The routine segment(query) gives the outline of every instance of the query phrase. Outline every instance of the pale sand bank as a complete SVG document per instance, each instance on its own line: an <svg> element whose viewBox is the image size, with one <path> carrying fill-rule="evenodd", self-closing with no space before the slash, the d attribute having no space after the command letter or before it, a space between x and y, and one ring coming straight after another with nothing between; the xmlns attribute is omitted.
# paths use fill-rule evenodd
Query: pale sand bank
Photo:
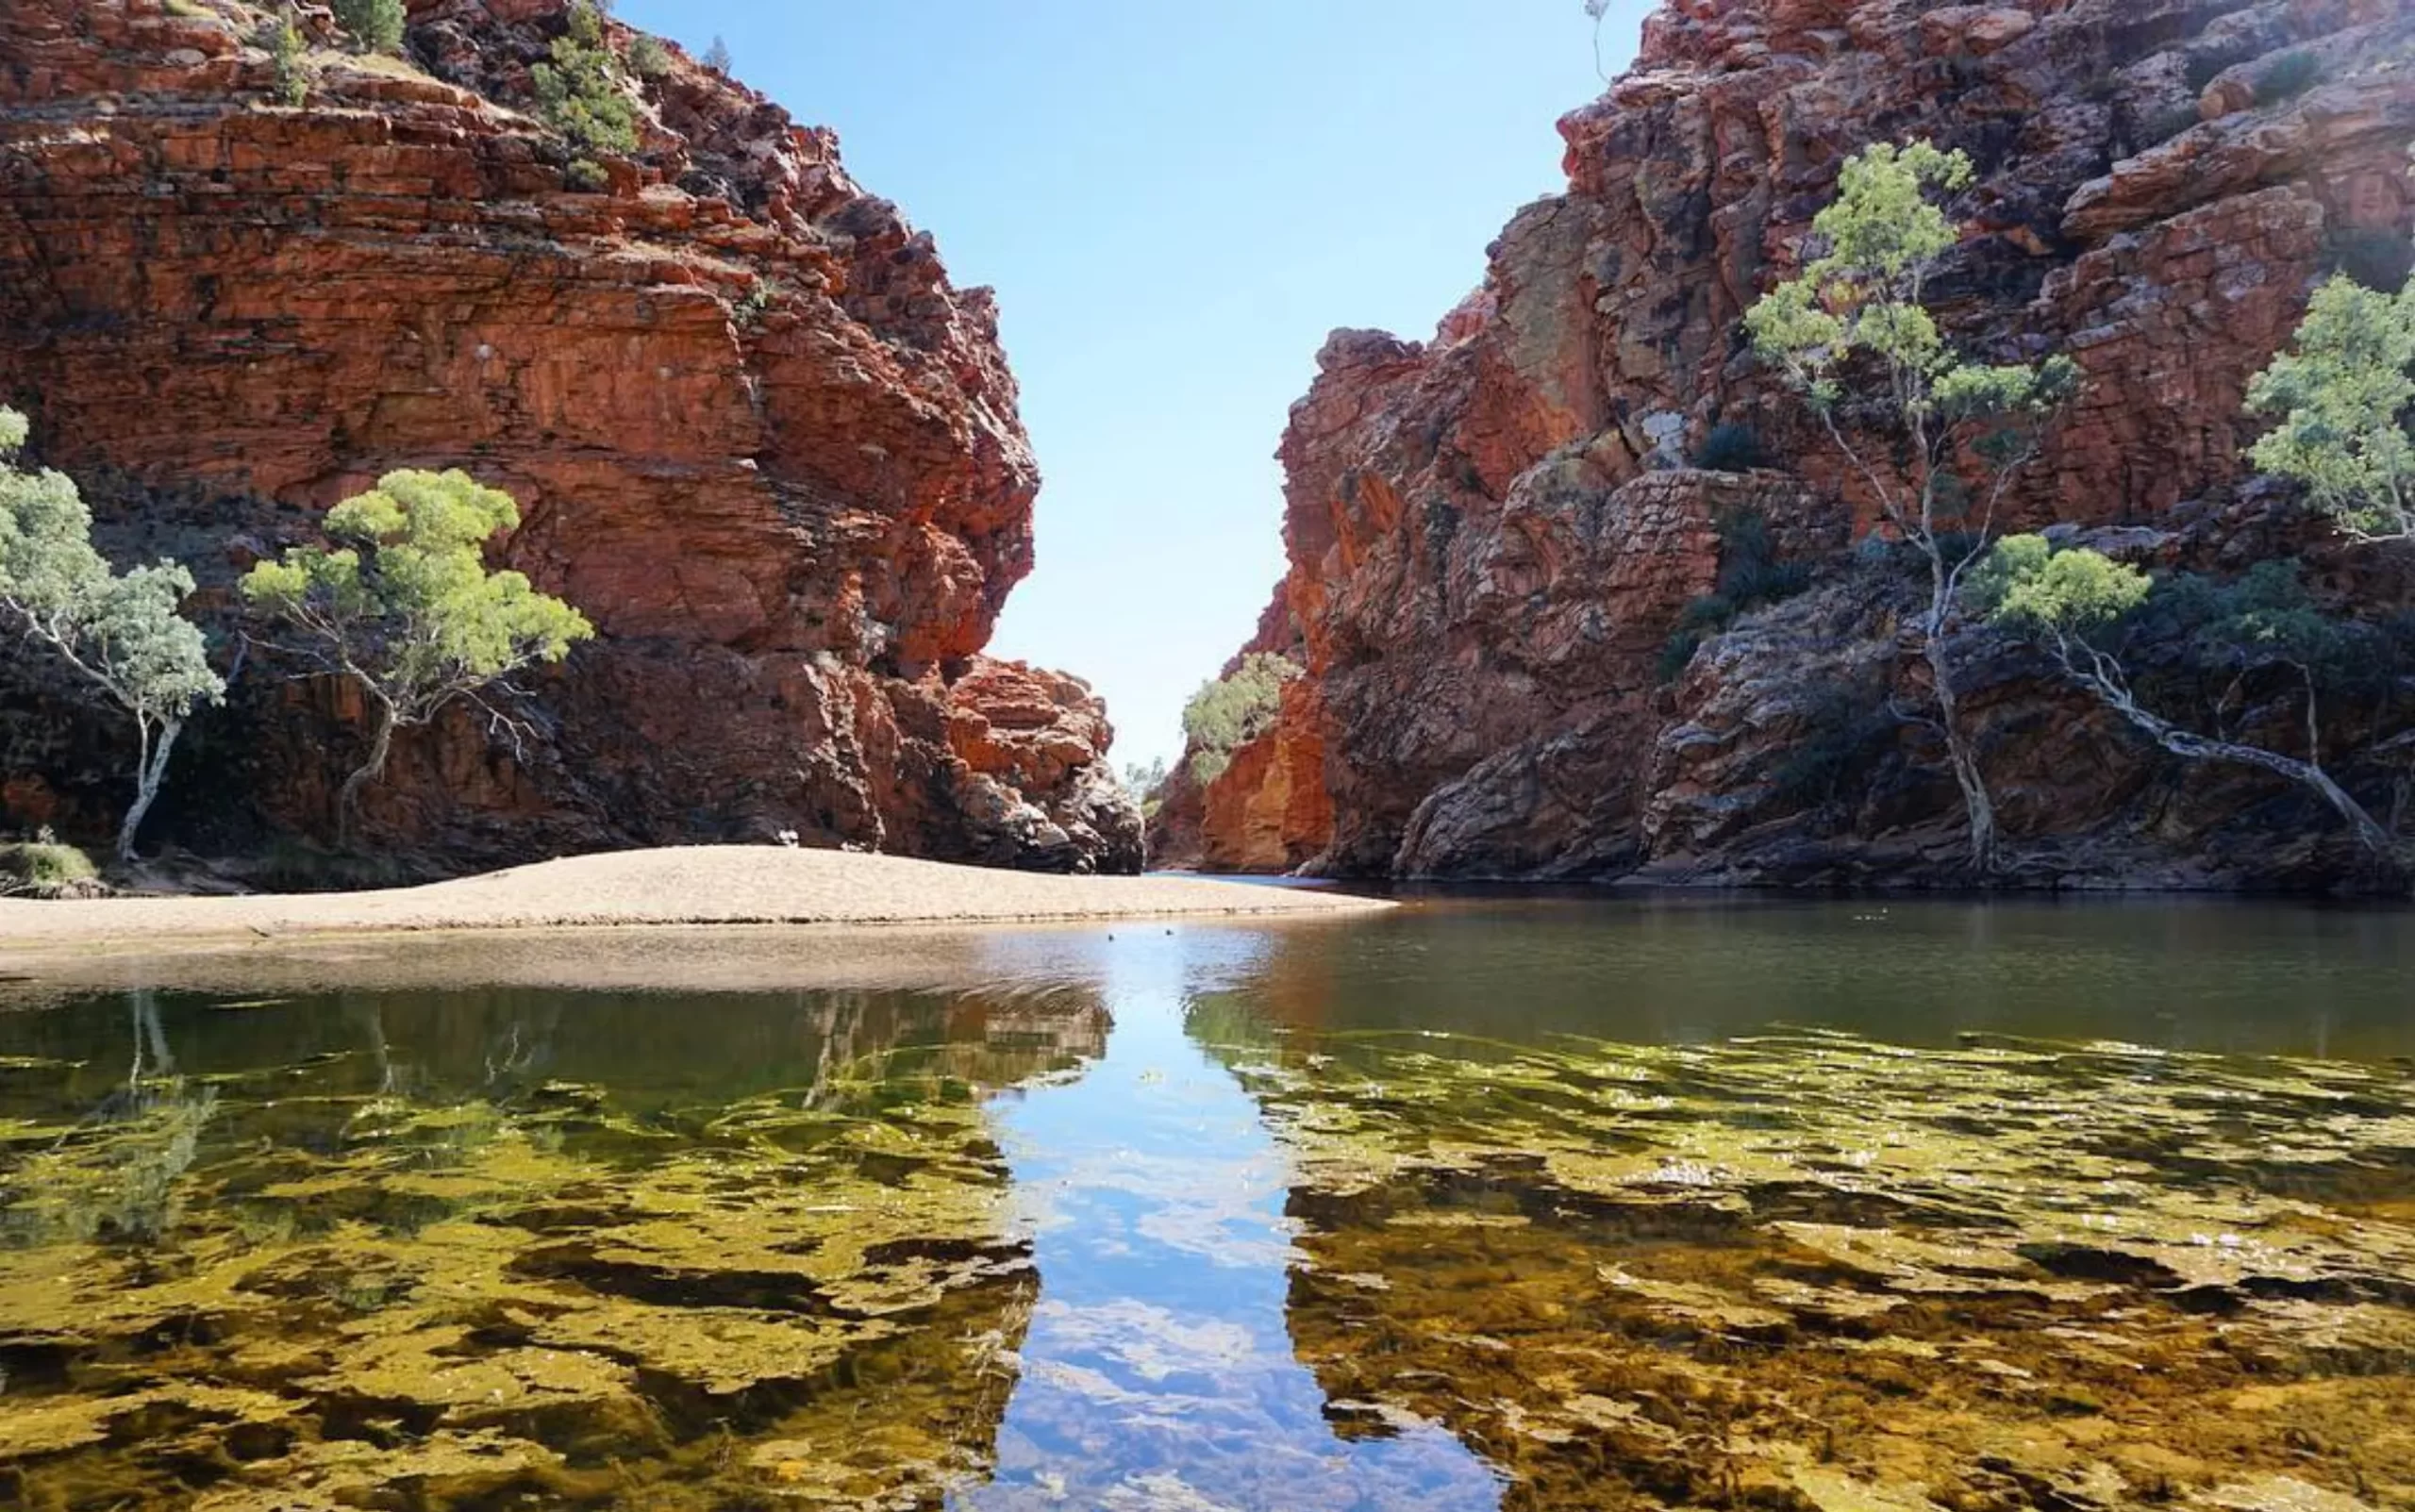
<svg viewBox="0 0 2415 1512"><path fill-rule="evenodd" d="M1272 920L1330 918L1384 909L1383 902L1316 890L1173 877L1070 877L1015 872L883 856L772 847L692 847L576 857L413 889L358 893L42 902L0 899L0 972L38 973L65 959L132 952L152 955L429 931L550 931L690 925L972 925L1182 918Z"/></svg>
<svg viewBox="0 0 2415 1512"><path fill-rule="evenodd" d="M242 1006L299 995L521 990L680 995L817 991L977 992L991 1000L1054 1003L1064 993L1091 993L1124 962L1175 956L1246 970L1300 934L1342 926L1364 913L1293 914L958 925L695 925L297 936L149 945L127 942L0 952L0 1014L95 995L146 989L191 991L224 997ZM1202 944L1201 936L1247 935L1247 943Z"/></svg>

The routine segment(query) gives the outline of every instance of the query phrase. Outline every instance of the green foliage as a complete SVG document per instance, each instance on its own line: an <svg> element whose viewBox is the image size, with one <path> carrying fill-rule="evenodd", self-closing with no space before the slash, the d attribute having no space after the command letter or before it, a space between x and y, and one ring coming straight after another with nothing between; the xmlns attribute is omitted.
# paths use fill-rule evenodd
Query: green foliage
<svg viewBox="0 0 2415 1512"><path fill-rule="evenodd" d="M2226 669L2282 662L2353 678L2369 656L2371 631L2323 613L2307 594L2296 563L2270 558L2231 579L2184 573L2158 579L2086 548L2056 550L2040 536L2018 536L2001 541L1968 584L1968 597L1990 623L2028 639L2119 649L2125 635L2185 647L2197 665Z"/></svg>
<svg viewBox="0 0 2415 1512"><path fill-rule="evenodd" d="M1699 636L1723 630L1732 623L1740 612L1740 606L1725 595L1715 592L1692 599L1682 608L1674 625L1680 633L1694 632Z"/></svg>
<svg viewBox="0 0 2415 1512"><path fill-rule="evenodd" d="M283 106L298 108L308 101L310 80L307 41L291 10L284 10L263 23L255 42L270 54L272 65L272 94Z"/></svg>
<svg viewBox="0 0 2415 1512"><path fill-rule="evenodd" d="M1302 669L1288 657L1269 653L1251 653L1228 677L1205 683L1186 705L1182 717L1183 730L1193 750L1191 775L1201 783L1212 782L1228 765L1231 752L1272 727L1280 706L1283 686L1302 674Z"/></svg>
<svg viewBox="0 0 2415 1512"><path fill-rule="evenodd" d="M1712 427L1694 457L1694 467L1707 471L1735 474L1745 473L1762 465L1763 457L1757 435L1750 425L1736 422L1725 422Z"/></svg>
<svg viewBox="0 0 2415 1512"><path fill-rule="evenodd" d="M1806 711L1803 728L1773 773L1773 786L1779 796L1799 808L1817 808L1840 800L1895 735L1896 723L1879 689L1827 685L1816 690Z"/></svg>
<svg viewBox="0 0 2415 1512"><path fill-rule="evenodd" d="M369 52L397 53L403 45L407 19L403 0L330 0L337 25L358 45Z"/></svg>
<svg viewBox="0 0 2415 1512"><path fill-rule="evenodd" d="M2323 71L2320 60L2312 52L2298 50L2285 54L2266 64L2257 72L2254 83L2257 104L2267 106L2279 104L2305 92L2320 81Z"/></svg>
<svg viewBox="0 0 2415 1512"><path fill-rule="evenodd" d="M1953 352L1920 299L1936 260L1957 244L1956 224L1928 197L1932 191L1958 191L1971 184L1974 172L1967 156L1922 141L1900 147L1880 143L1848 160L1840 174L1839 198L1815 218L1814 230L1828 249L1795 278L1778 287L1747 311L1746 326L1761 357L1780 367L1824 411L1845 399L1840 369L1858 354L1877 358L1897 380L1888 390L1912 423L1949 423L2043 408L2072 374L2067 362L1994 367L1966 363Z"/></svg>
<svg viewBox="0 0 2415 1512"><path fill-rule="evenodd" d="M1144 800L1154 797L1166 781L1169 774L1166 760L1161 756L1146 764L1127 762L1121 774L1124 786Z"/></svg>
<svg viewBox="0 0 2415 1512"><path fill-rule="evenodd" d="M2140 571L2086 548L2056 551L2043 536L2023 535L2000 540L1966 583L1966 597L1990 623L2025 637L2086 639L2112 628L2139 609L2153 590L2153 582Z"/></svg>
<svg viewBox="0 0 2415 1512"><path fill-rule="evenodd" d="M2028 431L2067 393L2077 373L2062 357L2033 364L1993 365L1967 360L1953 350L1921 300L1937 260L1957 242L1955 224L1928 195L1968 187L1974 173L1967 156L1917 141L1907 146L1874 145L1847 162L1840 175L1839 199L1815 218L1814 230L1827 250L1748 310L1745 323L1759 356L1779 367L1823 416L1831 418L1851 398L1871 417L1900 425L1912 451L1909 498L1884 489L1883 510L1924 552L1935 548L1948 520L1963 520L1966 490L1953 465L1962 444L2004 473L2025 461ZM1844 374L1857 359L1884 370L1858 394L1847 394ZM1839 430L1836 435L1857 463L1864 460Z"/></svg>
<svg viewBox="0 0 2415 1512"><path fill-rule="evenodd" d="M2403 288L2415 274L2415 242L2393 230L2348 227L2337 230L2326 237L2325 257L2333 270L2366 289L2386 293Z"/></svg>
<svg viewBox="0 0 2415 1512"><path fill-rule="evenodd" d="M1717 522L1721 549L1721 563L1714 592L1690 601L1681 611L1657 667L1663 685L1675 683L1704 641L1726 630L1743 612L1798 595L1810 585L1810 569L1806 562L1778 560L1763 515L1741 509L1723 515Z"/></svg>
<svg viewBox="0 0 2415 1512"><path fill-rule="evenodd" d="M776 278L760 277L732 306L733 318L741 328L751 329L760 325L774 306L787 291L786 286Z"/></svg>
<svg viewBox="0 0 2415 1512"><path fill-rule="evenodd" d="M2415 534L2415 435L2409 435L2410 413L2415 411L2415 279L2394 295L2365 288L2350 278L2337 275L2317 291L2290 352L2282 355L2249 385L2249 408L2280 417L2280 424L2255 446L2252 458L2262 471L2304 484L2316 506L2354 535L2369 539L2403 539Z"/></svg>
<svg viewBox="0 0 2415 1512"><path fill-rule="evenodd" d="M1906 148L1881 143L1848 160L1840 174L1839 198L1815 218L1814 228L1828 251L1751 307L1745 324L1758 354L1780 366L1824 408L1843 397L1835 372L1856 351L1866 350L1927 377L1951 365L1936 325L1916 300L1927 266L1957 243L1953 223L1925 197L1932 187L1953 192L1968 186L1974 174L1967 156L1917 141Z"/></svg>
<svg viewBox="0 0 2415 1512"><path fill-rule="evenodd" d="M608 42L601 10L582 0L569 9L566 33L552 42L548 60L530 69L540 119L565 141L573 152L572 179L575 188L599 188L604 176L596 157L630 155L638 149L639 107L624 85L618 59Z"/></svg>
<svg viewBox="0 0 2415 1512"><path fill-rule="evenodd" d="M2410 638L2403 626L2364 624L2325 614L2306 592L2296 562L2268 559L2233 580L2184 573L2158 583L2088 550L2053 551L2041 538L2021 537L2004 542L1971 582L1971 592L1993 622L2045 647L2074 682L2174 756L2254 768L2286 778L2319 798L2345 821L2375 865L2403 877L2403 850L2395 834L2323 770L2323 712L2330 693L2346 690L2388 704L2397 697ZM2182 673L2208 673L2222 690L2209 699L2210 736L2156 711L2133 686L2134 665L2142 661L2166 673L2175 646ZM2296 704L2299 717L2285 745L2240 738L2228 730L2242 710L2263 710L2257 725L2268 728L2275 693Z"/></svg>
<svg viewBox="0 0 2415 1512"><path fill-rule="evenodd" d="M2040 536L2017 536L2000 542L1967 585L1967 598L1992 624L2053 648L2112 659L2092 662L2105 670L2145 646L2178 650L2183 666L2226 678L2262 667L2286 666L2313 683L2343 690L2378 689L2392 679L2402 656L2392 630L2327 614L2307 592L2297 562L2268 558L2233 578L2177 573L2158 579L2086 548L2056 550Z"/></svg>
<svg viewBox="0 0 2415 1512"><path fill-rule="evenodd" d="M1967 156L1920 141L1905 146L1875 144L1844 163L1837 199L1814 219L1822 254L1748 310L1745 324L1757 353L1799 389L1873 493L1885 518L1924 558L1930 580L1930 605L1919 626L1951 765L1965 804L1974 866L1983 873L1994 870L1996 850L1993 806L1976 747L1961 723L1945 639L1963 576L1992 532L1995 502L2035 452L2042 424L2076 382L2077 367L2061 356L2033 364L1993 365L1969 359L1954 349L1924 304L1927 281L1957 240L1957 224L1930 196L1958 192L1974 180ZM1948 546L1952 531L1968 531L1977 544L1958 552ZM1984 467L1975 490L1966 471L1974 460ZM1857 439L1869 428L1888 431L1882 442Z"/></svg>
<svg viewBox="0 0 2415 1512"><path fill-rule="evenodd" d="M0 844L0 896L55 897L76 891L97 881L99 872L89 856L77 848L44 840Z"/></svg>
<svg viewBox="0 0 2415 1512"><path fill-rule="evenodd" d="M247 602L317 638L339 667L357 675L377 695L423 715L465 690L538 661L558 662L594 631L583 615L561 600L538 592L519 572L488 572L481 556L486 541L519 525L515 501L457 470L442 474L405 471L388 474L375 490L340 503L325 516L325 531L340 547L296 547L278 561L258 563L241 584Z"/></svg>
<svg viewBox="0 0 2415 1512"><path fill-rule="evenodd" d="M730 51L723 38L716 34L712 39L703 59L705 67L717 75L728 76L733 61Z"/></svg>
<svg viewBox="0 0 2415 1512"><path fill-rule="evenodd" d="M135 832L155 795L178 730L199 704L220 702L225 685L208 664L203 633L178 611L195 585L188 570L169 560L116 573L91 543L92 516L74 482L56 471L30 472L13 464L29 433L28 422L18 412L0 407L0 622L11 622L88 685L133 718L141 742L136 796L120 837L120 854L129 857Z"/></svg>
<svg viewBox="0 0 2415 1512"><path fill-rule="evenodd" d="M457 470L440 474L407 470L388 474L374 490L338 504L325 517L325 531L335 546L292 548L281 560L258 563L242 581L242 594L253 607L298 631L304 652L320 670L356 682L377 710L378 724L371 757L346 783L345 818L362 785L381 774L394 727L425 723L456 700L475 700L482 690L527 665L563 660L575 643L592 638L592 625L572 606L536 590L522 573L487 571L482 555L486 541L519 526L515 501Z"/></svg>
<svg viewBox="0 0 2415 1512"><path fill-rule="evenodd" d="M2140 626L2145 634L2184 640L2198 665L2229 672L2285 663L2317 682L2344 690L2367 682L2377 672L2387 679L2397 659L2383 644L2383 631L2323 612L2307 591L2296 562L2267 558L2233 579L2196 573L2178 573L2157 584Z"/></svg>
<svg viewBox="0 0 2415 1512"><path fill-rule="evenodd" d="M1809 586L1809 565L1800 561L1779 561L1765 518L1757 511L1738 510L1723 514L1716 523L1721 551L1721 564L1717 581L1717 594L1733 605L1736 613L1796 595Z"/></svg>
<svg viewBox="0 0 2415 1512"><path fill-rule="evenodd" d="M673 64L672 55L660 40L649 34L641 33L631 42L627 55L630 68L639 77L649 80L658 79L670 74Z"/></svg>
<svg viewBox="0 0 2415 1512"><path fill-rule="evenodd" d="M1713 632L1698 627L1681 627L1674 632L1664 644L1657 667L1657 681L1664 686L1673 685L1682 676L1702 646Z"/></svg>

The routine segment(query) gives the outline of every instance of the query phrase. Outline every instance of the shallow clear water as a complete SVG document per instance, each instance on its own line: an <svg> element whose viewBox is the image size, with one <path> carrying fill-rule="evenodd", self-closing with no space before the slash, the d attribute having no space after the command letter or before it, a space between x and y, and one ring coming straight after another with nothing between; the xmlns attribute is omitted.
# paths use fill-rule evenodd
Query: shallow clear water
<svg viewBox="0 0 2415 1512"><path fill-rule="evenodd" d="M1123 926L980 936L940 986L911 991L360 990L261 999L142 989L0 1018L0 1504L67 1508L555 1507L1369 1508L2219 1506L2334 1512L2415 1502L2415 914L2246 906L1501 900L1311 927Z"/></svg>

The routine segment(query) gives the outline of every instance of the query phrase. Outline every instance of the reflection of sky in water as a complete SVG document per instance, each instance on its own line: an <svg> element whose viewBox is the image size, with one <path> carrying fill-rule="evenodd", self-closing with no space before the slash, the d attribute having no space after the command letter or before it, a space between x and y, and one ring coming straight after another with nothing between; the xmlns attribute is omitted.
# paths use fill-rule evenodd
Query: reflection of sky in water
<svg viewBox="0 0 2415 1512"><path fill-rule="evenodd" d="M1091 1508L1174 1512L1497 1506L1500 1486L1485 1465L1440 1427L1409 1422L1389 1437L1337 1438L1318 1383L1293 1357L1285 1317L1292 1224L1283 1216L1287 1168L1254 1103L1183 1031L1184 991L1248 969L1264 943L1241 932L1153 930L1104 954L1109 1003L1117 1020L1105 1058L1075 1079L1000 1098L995 1116L1036 1239L1042 1291L1023 1353L1024 1370L1000 1434L995 1481L959 1492L954 1504L964 1509Z"/></svg>

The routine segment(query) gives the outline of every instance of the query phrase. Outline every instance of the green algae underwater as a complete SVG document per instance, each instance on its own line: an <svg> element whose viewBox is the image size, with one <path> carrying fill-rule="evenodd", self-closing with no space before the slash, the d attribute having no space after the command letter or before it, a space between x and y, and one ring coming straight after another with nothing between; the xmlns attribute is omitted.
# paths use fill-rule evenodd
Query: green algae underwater
<svg viewBox="0 0 2415 1512"><path fill-rule="evenodd" d="M0 1011L0 1505L42 1509L967 1508L1008 1509L1774 1508L1826 1512L2140 1507L2317 1512L2415 1506L2415 915L2236 905L1713 904L1507 899L1434 903L1341 924L1002 931L917 986L700 991L676 953L648 958L658 986L478 985L314 985L274 997L158 984ZM700 931L694 962L740 948Z"/></svg>

